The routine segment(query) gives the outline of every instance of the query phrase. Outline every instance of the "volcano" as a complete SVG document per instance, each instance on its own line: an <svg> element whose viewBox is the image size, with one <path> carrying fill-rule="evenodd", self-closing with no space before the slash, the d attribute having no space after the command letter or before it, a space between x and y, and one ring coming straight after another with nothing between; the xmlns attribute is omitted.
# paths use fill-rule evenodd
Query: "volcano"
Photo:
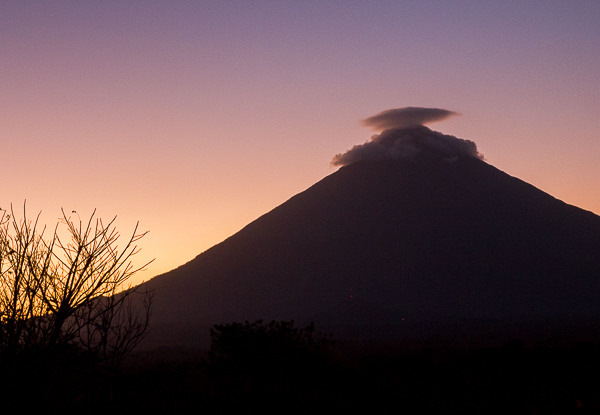
<svg viewBox="0 0 600 415"><path fill-rule="evenodd" d="M497 325L562 321L565 326L600 316L600 216L565 203L475 157L464 155L449 157L422 152L413 158L357 161L343 167L243 228L237 233L177 269L151 279L145 286L155 291L151 342L206 343L209 327L217 323L262 319L314 321L318 328L361 336L400 336L415 332L415 327L448 327L456 323L475 328L475 322L491 322Z"/></svg>

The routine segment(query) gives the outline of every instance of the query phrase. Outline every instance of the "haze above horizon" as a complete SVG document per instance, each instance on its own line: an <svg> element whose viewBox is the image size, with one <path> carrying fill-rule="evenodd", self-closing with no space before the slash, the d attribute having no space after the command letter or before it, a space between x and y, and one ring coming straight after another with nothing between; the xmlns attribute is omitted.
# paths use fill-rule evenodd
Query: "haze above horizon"
<svg viewBox="0 0 600 415"><path fill-rule="evenodd" d="M442 108L463 114L429 126L434 130L475 142L489 163L568 203L600 214L600 115L600 4L596 1L464 2L423 1L287 2L262 1L252 2L56 2L0 2L0 133L4 172L0 207L13 203L18 212L26 198L30 217L43 210L42 219L53 225L62 207L87 219L95 207L103 219L118 215L117 227L125 237L139 220L141 230L151 230L141 242L140 264L156 256L157 260L138 278L147 280L186 262L337 169L329 165L332 157L368 140L373 133L360 121L388 109L412 106Z"/></svg>

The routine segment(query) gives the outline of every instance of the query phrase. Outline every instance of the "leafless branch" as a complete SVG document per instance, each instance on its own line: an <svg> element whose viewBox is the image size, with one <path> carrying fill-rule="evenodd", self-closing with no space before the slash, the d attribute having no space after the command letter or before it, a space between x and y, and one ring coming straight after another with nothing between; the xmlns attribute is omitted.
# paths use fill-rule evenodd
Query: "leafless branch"
<svg viewBox="0 0 600 415"><path fill-rule="evenodd" d="M139 267L133 267L132 259L140 250L136 243L148 232L138 232L139 222L121 250L118 245L120 235L115 226L116 217L105 224L94 211L87 222L75 221L63 211L50 239L43 238L46 228L38 229L40 214L32 221L28 220L24 203L22 219L17 220L11 204L10 213L1 209L0 220L0 355L16 354L20 349L40 347L51 348L67 342L97 353L108 364L118 364L129 351L143 338L148 326L152 294L125 285L133 275L145 269L151 261ZM138 300L142 306L136 307L133 300Z"/></svg>

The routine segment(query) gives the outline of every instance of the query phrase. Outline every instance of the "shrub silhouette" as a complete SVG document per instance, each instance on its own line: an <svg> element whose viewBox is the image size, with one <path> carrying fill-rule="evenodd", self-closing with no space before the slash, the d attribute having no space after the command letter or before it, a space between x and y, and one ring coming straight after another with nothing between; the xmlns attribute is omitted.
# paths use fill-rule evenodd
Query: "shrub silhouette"
<svg viewBox="0 0 600 415"><path fill-rule="evenodd" d="M303 328L294 327L294 321L273 321L264 325L262 319L252 323L247 322L216 325L210 330L211 342L209 361L211 367L216 368L223 374L230 375L249 375L260 380L265 380L275 376L279 379L286 378L299 378L305 373L324 361L331 335L317 333L313 323Z"/></svg>

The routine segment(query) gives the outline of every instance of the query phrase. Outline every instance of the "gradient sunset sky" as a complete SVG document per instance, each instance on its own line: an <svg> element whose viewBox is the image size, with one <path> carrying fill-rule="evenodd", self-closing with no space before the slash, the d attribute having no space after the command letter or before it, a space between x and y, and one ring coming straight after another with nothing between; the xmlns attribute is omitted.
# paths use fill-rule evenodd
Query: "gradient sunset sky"
<svg viewBox="0 0 600 415"><path fill-rule="evenodd" d="M0 1L0 131L2 174L0 207L21 209L25 198L30 217L42 210L42 220L54 225L62 207L87 219L95 207L102 218L118 217L117 226L125 238L139 219L141 230L149 230L136 263L156 257L156 261L135 280L148 279L184 263L337 169L329 165L333 156L367 140L373 132L361 126L360 120L386 109L413 106L445 108L463 114L430 126L434 130L475 141L487 162L571 204L600 214L600 1L206 1L145 1Z"/></svg>

